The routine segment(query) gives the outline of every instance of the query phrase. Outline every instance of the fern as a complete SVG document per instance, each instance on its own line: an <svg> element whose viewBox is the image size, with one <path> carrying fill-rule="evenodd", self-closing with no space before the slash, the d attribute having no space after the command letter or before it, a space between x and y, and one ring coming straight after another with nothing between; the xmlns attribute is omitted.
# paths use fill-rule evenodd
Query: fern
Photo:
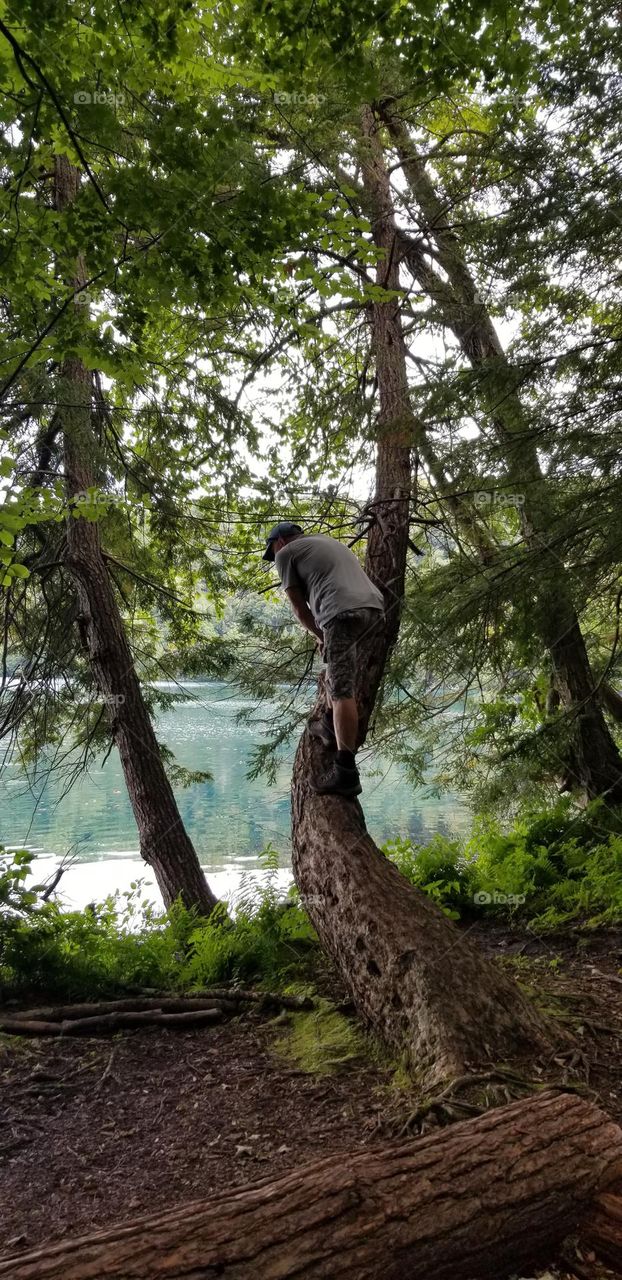
<svg viewBox="0 0 622 1280"><path fill-rule="evenodd" d="M542 932L574 921L589 929L622 922L622 837L618 815L605 813L598 803L577 817L564 802L551 811L521 820L507 833L489 819L476 822L473 836L463 844L437 835L428 845L418 845L406 840L392 841L384 850L411 882L429 895L453 918L479 913L520 919L534 929Z"/></svg>

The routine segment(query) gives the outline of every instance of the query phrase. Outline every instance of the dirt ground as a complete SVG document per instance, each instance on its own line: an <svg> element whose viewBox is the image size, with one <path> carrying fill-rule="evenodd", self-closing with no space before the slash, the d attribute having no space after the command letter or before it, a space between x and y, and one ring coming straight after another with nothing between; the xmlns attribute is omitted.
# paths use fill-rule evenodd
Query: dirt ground
<svg viewBox="0 0 622 1280"><path fill-rule="evenodd" d="M241 1018L208 1028L178 1031L153 1028L103 1038L57 1039L0 1037L0 1255L10 1256L70 1232L74 1235L284 1171L303 1162L395 1139L416 1098L394 1086L392 1069L363 1057L328 1075L308 1075L274 1053L275 1024L254 1013ZM541 940L479 926L471 931L545 1006L569 1023L582 1047L574 1071L603 1109L622 1123L622 932L606 931L586 941L571 937ZM573 1256L553 1263L543 1277L594 1280L612 1274L573 1250Z"/></svg>

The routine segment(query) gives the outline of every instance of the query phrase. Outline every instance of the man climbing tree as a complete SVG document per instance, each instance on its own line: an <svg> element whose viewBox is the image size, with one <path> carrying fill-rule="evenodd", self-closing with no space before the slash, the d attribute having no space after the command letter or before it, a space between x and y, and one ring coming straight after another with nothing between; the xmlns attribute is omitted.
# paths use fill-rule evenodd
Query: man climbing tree
<svg viewBox="0 0 622 1280"><path fill-rule="evenodd" d="M327 667L326 682L327 708L320 717L310 722L310 732L330 748L336 748L336 755L329 768L313 779L313 789L320 794L338 794L354 798L362 790L355 755L359 740L359 714L355 693L360 641L371 637L379 628L384 616L383 595L367 576L353 552L337 540L323 535L305 535L299 525L282 521L270 531L263 559L276 564L280 579L300 624L315 637Z"/></svg>
<svg viewBox="0 0 622 1280"><path fill-rule="evenodd" d="M318 795L312 781L324 761L326 748L309 730L302 735L295 760L292 789L292 859L295 878L321 942L334 960L363 1019L418 1066L419 1077L431 1082L526 1055L550 1058L567 1038L531 1004L512 980L496 969L431 901L411 886L376 846L367 831L361 807L354 797L338 803L332 795ZM365 655L355 669L359 743L363 741L390 655L398 637L415 492L413 456L423 431L407 376L398 256L394 252L397 233L380 125L371 105L361 110L359 147L366 206L377 254L376 277L378 296L371 304L371 340L378 384L375 497L368 509L372 517L368 534L365 569L384 600L385 625L360 643Z"/></svg>

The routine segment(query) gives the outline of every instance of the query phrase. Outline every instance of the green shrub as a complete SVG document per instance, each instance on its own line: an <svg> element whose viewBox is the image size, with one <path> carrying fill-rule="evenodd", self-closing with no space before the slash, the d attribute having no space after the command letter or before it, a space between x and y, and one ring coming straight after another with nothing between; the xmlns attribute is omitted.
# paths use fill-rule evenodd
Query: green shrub
<svg viewBox="0 0 622 1280"><path fill-rule="evenodd" d="M190 990L228 981L276 986L312 977L319 942L294 888L283 902L277 886L278 853L269 847L262 856L265 883L251 874L243 877L233 916L223 907L207 922L178 904L161 913L143 895L142 881L81 911L68 911L43 899L41 888L26 887L34 856L25 851L8 853L0 847L0 994L29 998L34 994L62 1000L110 995L129 989ZM512 918L540 932L574 922L585 929L622 922L622 834L618 817L596 803L578 817L564 801L553 810L525 818L506 833L490 820L480 820L466 843L437 835L426 846L397 838L384 849L411 883L431 897L450 917L468 919L478 915Z"/></svg>
<svg viewBox="0 0 622 1280"><path fill-rule="evenodd" d="M43 992L60 999L109 993L133 986L167 987L176 981L180 966L180 955L193 922L191 916L178 904L168 914L157 914L152 904L142 897L142 882L136 880L126 893L110 895L102 903L90 905L82 911L65 911L57 903L44 901L37 889L25 890L24 880L31 869L32 855L21 853L15 855L0 851L0 982L4 990L14 994Z"/></svg>
<svg viewBox="0 0 622 1280"><path fill-rule="evenodd" d="M420 846L400 839L385 846L385 851L412 883L434 898L452 918L479 912L517 919L540 932L575 921L587 929L622 922L622 836L620 816L597 801L577 816L567 801L562 801L553 810L527 816L505 833L496 822L485 819L476 822L473 836L463 843L436 836L429 844Z"/></svg>
<svg viewBox="0 0 622 1280"><path fill-rule="evenodd" d="M142 894L142 881L135 881L126 893L117 893L81 911L66 911L53 902L44 902L39 891L26 889L25 881L31 869L32 855L22 852L12 855L0 849L0 987L5 995L25 996L44 994L49 998L68 999L114 994L132 988L151 987L160 990L187 990L226 980L279 984L295 972L306 972L317 940L305 913L293 899L284 903L277 894L275 874L277 854L269 848L263 858L269 874L266 885L249 876L243 879L235 917L230 919L224 906L208 921L200 920L179 903L161 914Z"/></svg>
<svg viewBox="0 0 622 1280"><path fill-rule="evenodd" d="M182 984L196 988L227 980L240 982L255 981L278 984L296 974L303 975L311 949L315 949L317 938L294 892L284 902L279 893L276 876L279 865L279 853L269 845L259 856L261 866L266 875L262 883L251 872L242 876L235 902L235 916L228 916L224 909L208 921L198 923L189 936L187 954L181 973Z"/></svg>
<svg viewBox="0 0 622 1280"><path fill-rule="evenodd" d="M410 882L429 896L453 919L458 919L461 913L473 900L472 870L461 849L459 842L450 840L440 835L435 835L427 845L417 845L406 839L398 838L386 844L382 849Z"/></svg>

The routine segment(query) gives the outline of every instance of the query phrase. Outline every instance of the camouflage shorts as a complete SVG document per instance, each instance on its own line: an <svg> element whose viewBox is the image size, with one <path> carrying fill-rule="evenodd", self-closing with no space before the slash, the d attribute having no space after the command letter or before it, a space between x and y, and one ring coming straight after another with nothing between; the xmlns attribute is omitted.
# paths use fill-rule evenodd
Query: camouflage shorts
<svg viewBox="0 0 622 1280"><path fill-rule="evenodd" d="M332 700L336 700L353 697L355 692L355 684L360 641L378 627L384 618L380 609L365 608L357 610L346 611L333 618L323 627L324 643L324 657L327 667L327 688Z"/></svg>

